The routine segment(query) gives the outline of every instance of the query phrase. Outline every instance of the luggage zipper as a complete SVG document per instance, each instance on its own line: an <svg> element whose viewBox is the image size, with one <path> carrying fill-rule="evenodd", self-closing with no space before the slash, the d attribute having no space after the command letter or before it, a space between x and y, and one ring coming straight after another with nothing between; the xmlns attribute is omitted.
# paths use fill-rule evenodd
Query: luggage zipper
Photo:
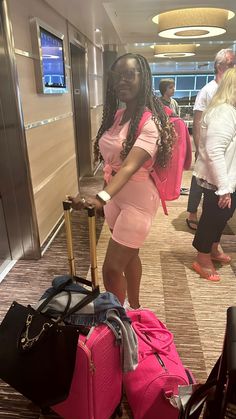
<svg viewBox="0 0 236 419"><path fill-rule="evenodd" d="M164 370L165 372L169 374L169 372L165 365L163 361L157 352L152 353L154 354L154 355L157 359L159 363ZM147 332L143 331L143 333L150 342L151 340Z"/></svg>
<svg viewBox="0 0 236 419"><path fill-rule="evenodd" d="M87 346L85 342L81 341L79 341L79 344L83 349L86 353L88 358L89 368L90 373L93 374L94 374L95 370L96 370L95 365L92 359L91 352Z"/></svg>
<svg viewBox="0 0 236 419"><path fill-rule="evenodd" d="M157 352L155 352L154 355L157 359L159 363L166 373L170 373L169 372L165 365L163 361Z"/></svg>
<svg viewBox="0 0 236 419"><path fill-rule="evenodd" d="M157 359L160 365L164 370L168 375L169 373L169 372L160 356L157 352L153 352L153 354ZM150 335L149 337L147 332L143 332L143 333L146 337L151 343Z"/></svg>
<svg viewBox="0 0 236 419"><path fill-rule="evenodd" d="M90 371L92 375L95 371L95 366L93 361L92 360L91 358L90 361Z"/></svg>

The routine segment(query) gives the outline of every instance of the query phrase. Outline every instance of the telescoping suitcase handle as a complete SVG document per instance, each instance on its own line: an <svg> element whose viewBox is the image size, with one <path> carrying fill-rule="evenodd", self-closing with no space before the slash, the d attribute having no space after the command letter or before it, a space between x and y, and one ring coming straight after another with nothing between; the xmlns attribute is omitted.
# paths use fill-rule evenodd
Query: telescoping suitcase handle
<svg viewBox="0 0 236 419"><path fill-rule="evenodd" d="M93 289L99 285L98 280L97 257L96 250L96 233L95 212L95 208L91 206L87 207L88 217L89 233L90 253L91 275ZM72 206L70 201L63 201L63 205L65 222L66 234L67 244L68 258L70 273L72 276L76 276L75 260L74 255L72 234L71 217L71 211Z"/></svg>

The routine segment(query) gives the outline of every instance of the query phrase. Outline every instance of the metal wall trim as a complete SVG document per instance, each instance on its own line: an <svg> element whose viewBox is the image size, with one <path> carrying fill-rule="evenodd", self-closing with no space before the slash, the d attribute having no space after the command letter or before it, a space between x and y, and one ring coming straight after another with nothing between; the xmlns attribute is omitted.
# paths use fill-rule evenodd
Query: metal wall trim
<svg viewBox="0 0 236 419"><path fill-rule="evenodd" d="M39 60L39 57L32 53L33 52L26 51L19 49L15 48L14 50L16 55L18 55L22 56L36 60ZM69 70L71 69L70 65L66 64L65 63L65 68L69 69Z"/></svg>
<svg viewBox="0 0 236 419"><path fill-rule="evenodd" d="M103 77L104 76L99 74L93 73L89 73L88 75L91 77L95 78L99 78L102 79Z"/></svg>
<svg viewBox="0 0 236 419"><path fill-rule="evenodd" d="M50 246L53 241L57 236L64 224L64 215L62 214L59 218L59 219L55 224L55 225L48 234L41 246L41 252L42 256L44 255L46 251Z"/></svg>
<svg viewBox="0 0 236 419"><path fill-rule="evenodd" d="M41 191L55 176L59 171L60 171L69 163L74 159L76 158L76 155L74 154L61 165L50 175L45 179L37 186L33 189L34 195L35 195Z"/></svg>
<svg viewBox="0 0 236 419"><path fill-rule="evenodd" d="M103 106L103 104L97 104L99 105L90 106L90 109L96 109Z"/></svg>
<svg viewBox="0 0 236 419"><path fill-rule="evenodd" d="M16 55L19 55L34 59L38 59L33 53L19 49L15 48L14 50Z"/></svg>
<svg viewBox="0 0 236 419"><path fill-rule="evenodd" d="M5 278L9 271L13 268L17 261L18 260L12 260L7 262L6 262L2 265L1 266L2 271L1 269L0 273L0 284L1 282L4 278Z"/></svg>
<svg viewBox="0 0 236 419"><path fill-rule="evenodd" d="M73 112L69 112L64 114L58 115L57 116L42 120L29 123L25 124L25 130L30 130L28 129L36 128L40 126L45 125L56 122L57 121L63 119L68 118L73 116Z"/></svg>

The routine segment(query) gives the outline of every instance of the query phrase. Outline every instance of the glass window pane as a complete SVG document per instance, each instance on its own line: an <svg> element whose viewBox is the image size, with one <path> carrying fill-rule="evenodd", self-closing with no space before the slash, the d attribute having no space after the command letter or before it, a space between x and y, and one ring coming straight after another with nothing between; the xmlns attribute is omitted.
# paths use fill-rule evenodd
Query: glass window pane
<svg viewBox="0 0 236 419"><path fill-rule="evenodd" d="M178 75L177 80L176 90L185 90L194 89L195 77L196 76L179 76Z"/></svg>
<svg viewBox="0 0 236 419"><path fill-rule="evenodd" d="M202 88L207 82L207 76L203 75L205 76L197 76L196 79L196 89L198 90L202 89Z"/></svg>
<svg viewBox="0 0 236 419"><path fill-rule="evenodd" d="M213 75L209 75L208 78L208 82L209 82L215 78L215 76Z"/></svg>
<svg viewBox="0 0 236 419"><path fill-rule="evenodd" d="M159 84L162 77L156 76L153 77L154 81L154 90L159 90Z"/></svg>

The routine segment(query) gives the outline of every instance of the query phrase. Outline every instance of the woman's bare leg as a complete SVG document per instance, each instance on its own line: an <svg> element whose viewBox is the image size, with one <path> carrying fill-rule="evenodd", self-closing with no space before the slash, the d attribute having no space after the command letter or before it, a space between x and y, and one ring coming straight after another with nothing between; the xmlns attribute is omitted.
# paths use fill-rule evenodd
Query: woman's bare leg
<svg viewBox="0 0 236 419"><path fill-rule="evenodd" d="M126 289L127 285L126 280L124 273L132 259L138 254L138 249L133 249L122 245L116 242L112 239L110 239L107 250L103 266L103 277L104 285L107 291L111 292L116 295L123 306L126 294ZM130 271L131 267L127 270ZM135 259L133 263L135 264ZM137 259L136 263L139 261Z"/></svg>
<svg viewBox="0 0 236 419"><path fill-rule="evenodd" d="M214 273L216 272L215 268L211 259L211 254L209 253L205 254L207 253L198 252L197 254L197 258L196 259L198 263L199 263L201 267L207 271L212 271L210 272Z"/></svg>
<svg viewBox="0 0 236 419"><path fill-rule="evenodd" d="M138 253L139 251L137 248L137 254L133 256L133 257L128 264L125 270L125 275L127 286L127 290L128 300L131 307L135 309L140 307L139 296L140 286L142 274L142 267L140 258Z"/></svg>

